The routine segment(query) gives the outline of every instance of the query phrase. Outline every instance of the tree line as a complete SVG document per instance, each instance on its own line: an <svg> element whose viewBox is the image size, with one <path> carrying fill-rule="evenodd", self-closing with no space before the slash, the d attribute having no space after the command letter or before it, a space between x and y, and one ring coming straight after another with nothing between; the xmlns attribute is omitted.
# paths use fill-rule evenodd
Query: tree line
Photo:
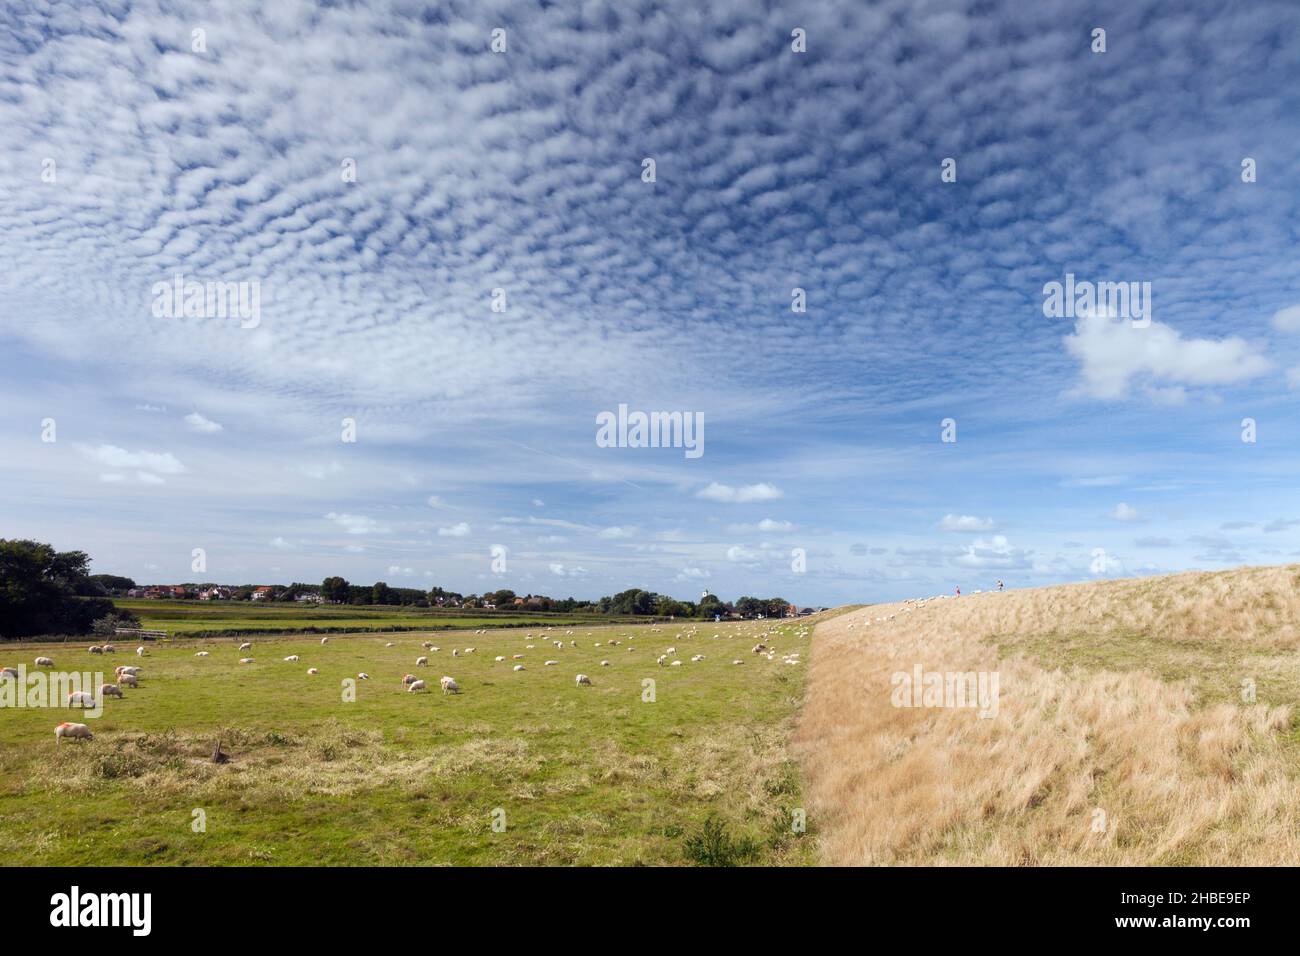
<svg viewBox="0 0 1300 956"><path fill-rule="evenodd" d="M111 598L124 596L138 587L132 579L118 575L89 573L90 558L82 551L57 552L52 546L34 541L0 539L0 639L46 634L87 634L93 630L111 634L114 626L140 626L136 614L115 608ZM784 599L743 596L730 606L713 594L705 594L698 602L682 601L649 590L633 588L594 601L529 594L520 596L510 588L465 595L439 587L428 589L392 587L382 580L368 586L353 584L339 576L329 576L319 585L299 583L265 586L246 584L230 588L231 600L251 600L260 587L264 589L258 601L294 602L310 594L329 604L464 608L527 612L546 611L709 619L734 613L747 618L786 616L790 604ZM174 585L187 596L221 586L209 583Z"/></svg>

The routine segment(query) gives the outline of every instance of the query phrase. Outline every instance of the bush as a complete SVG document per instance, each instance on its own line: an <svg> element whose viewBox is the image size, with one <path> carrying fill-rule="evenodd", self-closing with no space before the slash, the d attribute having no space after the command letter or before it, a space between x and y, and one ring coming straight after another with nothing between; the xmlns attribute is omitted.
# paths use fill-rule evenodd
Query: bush
<svg viewBox="0 0 1300 956"><path fill-rule="evenodd" d="M758 854L758 845L749 836L734 840L728 834L726 824L711 814L706 820L701 831L685 840L685 853L687 858L696 865L714 867L736 866Z"/></svg>

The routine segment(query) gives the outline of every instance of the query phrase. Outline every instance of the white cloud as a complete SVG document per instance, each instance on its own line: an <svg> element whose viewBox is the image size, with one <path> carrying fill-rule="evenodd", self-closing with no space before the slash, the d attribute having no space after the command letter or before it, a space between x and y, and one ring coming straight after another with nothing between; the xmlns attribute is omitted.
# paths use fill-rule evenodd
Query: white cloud
<svg viewBox="0 0 1300 956"><path fill-rule="evenodd" d="M1077 390L1080 394L1097 399L1112 400L1126 397L1134 378L1145 376L1175 384L1196 385L1225 385L1244 381L1258 376L1271 369L1271 363L1257 352L1255 347L1237 336L1219 340L1186 338L1169 326L1153 321L1147 328L1134 328L1130 321L1099 316L1077 318L1074 334L1065 339L1067 350L1080 361L1082 380ZM1166 391L1152 396L1168 401L1177 396Z"/></svg>
<svg viewBox="0 0 1300 956"><path fill-rule="evenodd" d="M395 565L390 565L387 569L387 574L390 576L411 576L415 574L415 571L409 567L403 567Z"/></svg>
<svg viewBox="0 0 1300 956"><path fill-rule="evenodd" d="M470 535L471 531L470 525L465 522L460 522L451 526L438 529L438 535L446 537L464 537Z"/></svg>
<svg viewBox="0 0 1300 956"><path fill-rule="evenodd" d="M783 491L768 483L759 483L735 487L713 482L697 493L697 497L717 502L736 503L747 503L772 500L782 497Z"/></svg>
<svg viewBox="0 0 1300 956"><path fill-rule="evenodd" d="M550 571L557 576L564 577L580 577L584 576L588 573L586 569L582 567L567 567L561 563L551 563L549 566Z"/></svg>
<svg viewBox="0 0 1300 956"><path fill-rule="evenodd" d="M1138 510L1130 506L1126 502L1121 502L1107 515L1113 520L1124 522L1133 522L1140 519L1140 514Z"/></svg>
<svg viewBox="0 0 1300 956"><path fill-rule="evenodd" d="M269 545L278 550L292 550L294 546L284 538L280 536L278 536L270 540Z"/></svg>
<svg viewBox="0 0 1300 956"><path fill-rule="evenodd" d="M689 580L706 579L712 576L708 570L695 567L688 567L681 569L675 580Z"/></svg>
<svg viewBox="0 0 1300 956"><path fill-rule="evenodd" d="M1272 316L1271 323L1273 328L1280 332L1291 333L1300 332L1300 303L1279 310Z"/></svg>
<svg viewBox="0 0 1300 956"><path fill-rule="evenodd" d="M756 560L761 556L756 552L743 546L730 546L726 551L726 557L728 561L737 562L751 562Z"/></svg>
<svg viewBox="0 0 1300 956"><path fill-rule="evenodd" d="M598 532L598 537L602 539L611 540L618 540L630 538L635 536L637 529L634 527L624 527L614 526L605 528Z"/></svg>
<svg viewBox="0 0 1300 956"><path fill-rule="evenodd" d="M81 446L82 453L97 463L112 469L138 469L155 477L160 474L175 475L186 471L185 466L170 453L142 452L131 452L113 445L102 444L94 447Z"/></svg>
<svg viewBox="0 0 1300 956"><path fill-rule="evenodd" d="M939 523L940 530L948 532L978 532L991 530L996 526L992 518L980 518L975 516L948 514Z"/></svg>
<svg viewBox="0 0 1300 956"><path fill-rule="evenodd" d="M795 530L795 525L789 521L766 518L756 523L749 524L745 523L728 525L727 532L735 534L744 534L756 532L771 533L787 533Z"/></svg>
<svg viewBox="0 0 1300 956"><path fill-rule="evenodd" d="M184 420L186 424L192 431L209 434L219 432L223 430L223 426L215 421L209 419L197 412L193 412L185 416Z"/></svg>
<svg viewBox="0 0 1300 956"><path fill-rule="evenodd" d="M336 513L332 512L324 516L326 519L334 522L348 533L357 535L364 534L385 534L390 533L391 529L382 526L374 519L367 516L344 513Z"/></svg>
<svg viewBox="0 0 1300 956"><path fill-rule="evenodd" d="M441 497L436 495L432 495L427 498L427 506L434 508L439 508L444 507L444 503Z"/></svg>

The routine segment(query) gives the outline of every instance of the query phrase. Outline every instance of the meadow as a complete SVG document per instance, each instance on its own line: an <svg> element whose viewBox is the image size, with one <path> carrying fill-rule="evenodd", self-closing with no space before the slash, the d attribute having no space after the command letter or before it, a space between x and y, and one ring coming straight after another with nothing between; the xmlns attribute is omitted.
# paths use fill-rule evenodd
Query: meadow
<svg viewBox="0 0 1300 956"><path fill-rule="evenodd" d="M0 865L243 865L688 864L692 863L801 864L812 861L814 820L804 834L791 824L801 803L799 773L786 748L803 690L804 665L782 663L786 653L808 654L811 621L565 627L338 636L252 638L252 651L239 652L239 637L151 643L143 660L122 645L116 655L91 656L83 644L0 645L0 664L28 664L39 653L51 653L59 670L111 669L117 663L142 665L140 687L107 702L90 741L54 741L55 724L80 718L68 709L0 709ZM409 672L427 680L430 693L407 693L400 681ZM443 696L437 679L454 675L463 692ZM344 700L344 682L361 672L371 679L355 681L355 701ZM759 640L780 650L773 660L750 652ZM671 645L682 666L659 666L655 661ZM221 765L210 760L217 740L231 760ZM576 686L577 673L591 675L593 687ZM452 647L476 651L452 658Z"/></svg>
<svg viewBox="0 0 1300 956"><path fill-rule="evenodd" d="M304 632L323 634L365 631L422 631L503 627L561 625L573 626L649 620L644 618L619 618L589 613L518 612L378 606L318 605L240 601L194 601L114 599L115 607L136 613L143 629L167 631L169 637L230 636Z"/></svg>

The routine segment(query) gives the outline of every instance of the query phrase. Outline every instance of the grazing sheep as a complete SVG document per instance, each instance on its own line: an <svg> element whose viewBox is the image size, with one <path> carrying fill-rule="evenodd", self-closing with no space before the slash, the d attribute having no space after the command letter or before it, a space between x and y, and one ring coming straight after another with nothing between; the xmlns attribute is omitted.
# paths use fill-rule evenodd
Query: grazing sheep
<svg viewBox="0 0 1300 956"><path fill-rule="evenodd" d="M194 656L199 657L205 657L209 656L209 652L205 651L196 652Z"/></svg>
<svg viewBox="0 0 1300 956"><path fill-rule="evenodd" d="M99 692L102 697L115 697L121 699L125 698L122 691L116 684L108 683L103 683L100 688Z"/></svg>
<svg viewBox="0 0 1300 956"><path fill-rule="evenodd" d="M408 693L413 692L422 691L426 689L426 684L424 680L415 680L408 685L407 689Z"/></svg>
<svg viewBox="0 0 1300 956"><path fill-rule="evenodd" d="M468 654L476 652L476 647L468 647L464 649L464 653Z"/></svg>
<svg viewBox="0 0 1300 956"><path fill-rule="evenodd" d="M460 691L460 687L456 681L450 676L442 676L440 682L444 695L448 693L458 694Z"/></svg>
<svg viewBox="0 0 1300 956"><path fill-rule="evenodd" d="M548 660L544 662L544 666L551 666L558 665L560 662L556 660Z"/></svg>
<svg viewBox="0 0 1300 956"><path fill-rule="evenodd" d="M54 665L52 658L42 656L35 659L35 666L53 667Z"/></svg>
<svg viewBox="0 0 1300 956"><path fill-rule="evenodd" d="M506 659L505 658L504 656L496 656L494 659L495 662L502 662Z"/></svg>
<svg viewBox="0 0 1300 956"><path fill-rule="evenodd" d="M366 680L370 679L368 674L364 672L359 672L357 675L357 679L362 680Z"/></svg>
<svg viewBox="0 0 1300 956"><path fill-rule="evenodd" d="M606 667L610 666L610 662L607 660L603 660L600 662L600 666L605 667Z"/></svg>
<svg viewBox="0 0 1300 956"><path fill-rule="evenodd" d="M766 644L759 643L752 648L752 653L756 655L761 654L767 650Z"/></svg>
<svg viewBox="0 0 1300 956"><path fill-rule="evenodd" d="M89 653L94 654L101 655L103 654L103 650L102 646L93 645L88 648Z"/></svg>
<svg viewBox="0 0 1300 956"><path fill-rule="evenodd" d="M320 643L321 645L325 645L329 643L329 638L327 637L322 637Z"/></svg>
<svg viewBox="0 0 1300 956"><path fill-rule="evenodd" d="M285 656L284 661L287 662L295 663L300 661L300 655L293 655Z"/></svg>
<svg viewBox="0 0 1300 956"><path fill-rule="evenodd" d="M0 669L0 676L11 676L17 678L19 675L17 669L7 666Z"/></svg>
<svg viewBox="0 0 1300 956"><path fill-rule="evenodd" d="M102 646L103 653L108 654L116 652L115 646L111 644L106 644Z"/></svg>
<svg viewBox="0 0 1300 956"><path fill-rule="evenodd" d="M67 707L94 707L95 703L93 695L88 692L71 692L67 698Z"/></svg>
<svg viewBox="0 0 1300 956"><path fill-rule="evenodd" d="M427 642L422 642L422 647L425 649L431 649L433 646L432 642L425 641Z"/></svg>
<svg viewBox="0 0 1300 956"><path fill-rule="evenodd" d="M242 658L239 661L240 664L249 664L254 662L254 658L250 657Z"/></svg>
<svg viewBox="0 0 1300 956"><path fill-rule="evenodd" d="M513 656L512 654L512 659L517 660L523 659L525 655L521 654L514 654Z"/></svg>
<svg viewBox="0 0 1300 956"><path fill-rule="evenodd" d="M656 662L659 666L664 666L667 659L667 655L661 655Z"/></svg>
<svg viewBox="0 0 1300 956"><path fill-rule="evenodd" d="M120 677L125 674L128 674L138 676L142 669L141 667L134 665L120 665L115 670L116 675Z"/></svg>
<svg viewBox="0 0 1300 956"><path fill-rule="evenodd" d="M240 651L251 650L252 646L252 642L245 642L240 644L238 650Z"/></svg>
<svg viewBox="0 0 1300 956"><path fill-rule="evenodd" d="M436 646L432 646L428 648L431 652L438 652L440 651L440 647Z"/></svg>
<svg viewBox="0 0 1300 956"><path fill-rule="evenodd" d="M124 686L128 686L134 688L138 688L138 679L136 675L130 674L122 674L117 679L118 683Z"/></svg>
<svg viewBox="0 0 1300 956"><path fill-rule="evenodd" d="M583 685L592 686L591 678L584 674L578 674L575 679L575 683L580 686Z"/></svg>
<svg viewBox="0 0 1300 956"><path fill-rule="evenodd" d="M318 669L314 667L310 667L307 672L309 676L314 676L318 674Z"/></svg>
<svg viewBox="0 0 1300 956"><path fill-rule="evenodd" d="M525 646L527 650L535 649L535 645L531 644L529 644Z"/></svg>
<svg viewBox="0 0 1300 956"><path fill-rule="evenodd" d="M414 683L417 679L413 674L407 674L402 678L402 682L407 685Z"/></svg>
<svg viewBox="0 0 1300 956"><path fill-rule="evenodd" d="M385 648L390 648L396 646L395 642L390 641L385 643Z"/></svg>
<svg viewBox="0 0 1300 956"><path fill-rule="evenodd" d="M144 646L138 646L136 649L137 656L142 657L145 655L145 650Z"/></svg>
<svg viewBox="0 0 1300 956"><path fill-rule="evenodd" d="M512 669L517 672L525 670L525 666L521 664L516 664Z"/></svg>
<svg viewBox="0 0 1300 956"><path fill-rule="evenodd" d="M696 655L691 658L691 662L698 662L704 660L704 655Z"/></svg>
<svg viewBox="0 0 1300 956"><path fill-rule="evenodd" d="M674 667L678 666L682 666L682 662L679 660L674 660L668 665Z"/></svg>
<svg viewBox="0 0 1300 956"><path fill-rule="evenodd" d="M745 662L742 660L736 659L738 660L733 660L733 665L741 665Z"/></svg>
<svg viewBox="0 0 1300 956"><path fill-rule="evenodd" d="M676 653L676 649L674 645L673 647L666 648L665 655L671 655Z"/></svg>
<svg viewBox="0 0 1300 956"><path fill-rule="evenodd" d="M428 656L421 656L416 658L415 666L428 666Z"/></svg>
<svg viewBox="0 0 1300 956"><path fill-rule="evenodd" d="M460 653L459 649L453 649L452 654L453 657L459 657Z"/></svg>
<svg viewBox="0 0 1300 956"><path fill-rule="evenodd" d="M55 728L56 746L61 738L88 740L94 739L89 727L85 724L79 723L62 722Z"/></svg>

